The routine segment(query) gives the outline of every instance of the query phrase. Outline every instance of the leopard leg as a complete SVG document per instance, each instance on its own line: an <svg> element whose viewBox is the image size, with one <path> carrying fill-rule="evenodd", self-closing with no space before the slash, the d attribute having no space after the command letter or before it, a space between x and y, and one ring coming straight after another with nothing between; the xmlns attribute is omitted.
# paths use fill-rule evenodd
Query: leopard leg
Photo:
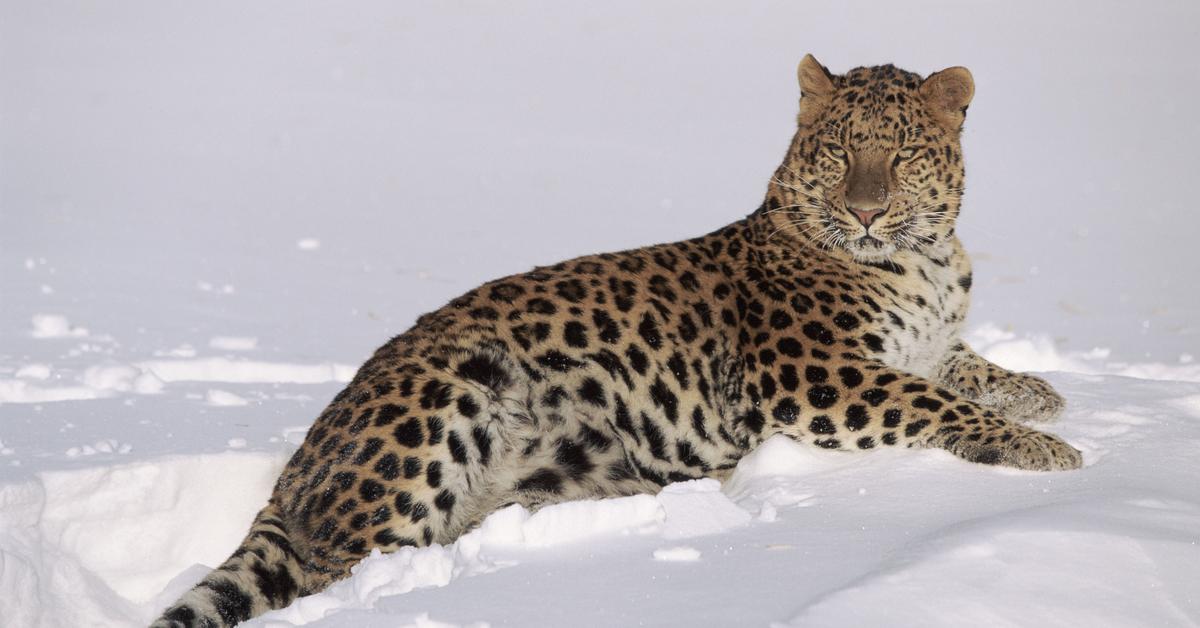
<svg viewBox="0 0 1200 628"><path fill-rule="evenodd" d="M819 366L794 360L781 360L772 365L774 378L778 383L772 395L737 421L742 425L761 426L766 435L779 433L826 448L867 450L880 446L939 447L971 462L1003 465L1022 469L1051 471L1080 468L1082 461L1079 451L1057 437L1000 417L996 412L927 379L869 360L843 357L841 361L829 361Z"/></svg>
<svg viewBox="0 0 1200 628"><path fill-rule="evenodd" d="M1064 398L1045 380L1029 374L1012 372L990 362L976 353L966 343L958 342L950 349L937 367L934 378L940 384L958 392L961 396L993 409L1011 419L1029 421L1052 421L1061 414L1065 406Z"/></svg>

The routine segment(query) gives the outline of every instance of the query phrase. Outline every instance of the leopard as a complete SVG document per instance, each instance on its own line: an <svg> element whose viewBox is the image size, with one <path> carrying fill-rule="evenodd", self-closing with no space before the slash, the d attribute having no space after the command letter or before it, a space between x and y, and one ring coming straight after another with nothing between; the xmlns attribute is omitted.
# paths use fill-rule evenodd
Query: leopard
<svg viewBox="0 0 1200 628"><path fill-rule="evenodd" d="M795 133L758 209L728 225L695 239L573 259L489 282L454 299L376 350L313 423L240 545L228 559L162 613L152 627L231 626L342 581L368 553L450 543L497 509L516 503L532 510L558 502L656 493L669 483L705 478L727 479L744 456L777 434L823 449L858 452L890 448L943 450L966 462L1032 471L1069 471L1083 466L1080 451L1034 424L1060 417L1066 402L1044 379L995 366L961 340L974 275L955 228L965 189L961 134L975 85L970 71L957 65L923 77L890 64L855 68L837 76L808 54L798 66L800 97Z"/></svg>

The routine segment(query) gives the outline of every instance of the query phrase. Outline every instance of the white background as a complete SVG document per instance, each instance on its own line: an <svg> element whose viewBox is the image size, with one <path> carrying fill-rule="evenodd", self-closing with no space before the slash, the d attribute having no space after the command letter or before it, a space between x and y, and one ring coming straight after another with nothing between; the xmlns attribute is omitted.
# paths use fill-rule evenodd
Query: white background
<svg viewBox="0 0 1200 628"><path fill-rule="evenodd" d="M536 527L502 519L479 541L385 557L326 599L324 626L433 625L417 618L498 626L717 625L1199 625L1200 384L1102 376L1098 373L1200 382L1195 193L1200 163L1200 5L1194 2L485 2L81 2L0 0L0 624L17 626L139 625L188 585L231 552L305 428L369 352L426 312L483 281L573 256L699 236L755 210L795 128L797 61L810 51L835 72L889 61L923 75L954 64L971 68L977 86L964 137L969 182L959 232L976 262L971 338L986 354L1011 368L1084 372L1048 375L1068 398L1068 413L1053 429L1085 452L1085 471L1034 475L967 465L941 452L888 452L849 457L779 444L739 471L733 487L649 498L651 524L606 501L541 512ZM695 564L655 560L652 553L684 544L701 555ZM284 618L294 624L322 616L310 606Z"/></svg>

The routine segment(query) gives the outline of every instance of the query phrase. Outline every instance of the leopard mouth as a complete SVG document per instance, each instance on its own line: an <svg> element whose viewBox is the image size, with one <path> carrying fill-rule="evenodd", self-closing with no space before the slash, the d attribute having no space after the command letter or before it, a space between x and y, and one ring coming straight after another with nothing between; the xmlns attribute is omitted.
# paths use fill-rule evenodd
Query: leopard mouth
<svg viewBox="0 0 1200 628"><path fill-rule="evenodd" d="M896 248L893 244L883 241L873 236L864 234L864 235L846 243L845 248L852 254L860 259L876 261L889 258L895 252Z"/></svg>
<svg viewBox="0 0 1200 628"><path fill-rule="evenodd" d="M868 248L881 249L886 246L884 242L870 235L864 235L853 242L861 248Z"/></svg>

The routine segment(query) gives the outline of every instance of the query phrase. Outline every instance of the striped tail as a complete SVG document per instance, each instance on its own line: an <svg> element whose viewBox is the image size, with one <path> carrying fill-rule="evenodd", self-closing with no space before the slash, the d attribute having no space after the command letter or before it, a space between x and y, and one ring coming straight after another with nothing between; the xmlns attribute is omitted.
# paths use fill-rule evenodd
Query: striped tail
<svg viewBox="0 0 1200 628"><path fill-rule="evenodd" d="M268 611L289 605L305 588L304 560L293 546L286 526L273 500L256 517L247 536L238 549L219 567L211 572L197 585L171 606L152 624L150 628L220 628L232 626Z"/></svg>

